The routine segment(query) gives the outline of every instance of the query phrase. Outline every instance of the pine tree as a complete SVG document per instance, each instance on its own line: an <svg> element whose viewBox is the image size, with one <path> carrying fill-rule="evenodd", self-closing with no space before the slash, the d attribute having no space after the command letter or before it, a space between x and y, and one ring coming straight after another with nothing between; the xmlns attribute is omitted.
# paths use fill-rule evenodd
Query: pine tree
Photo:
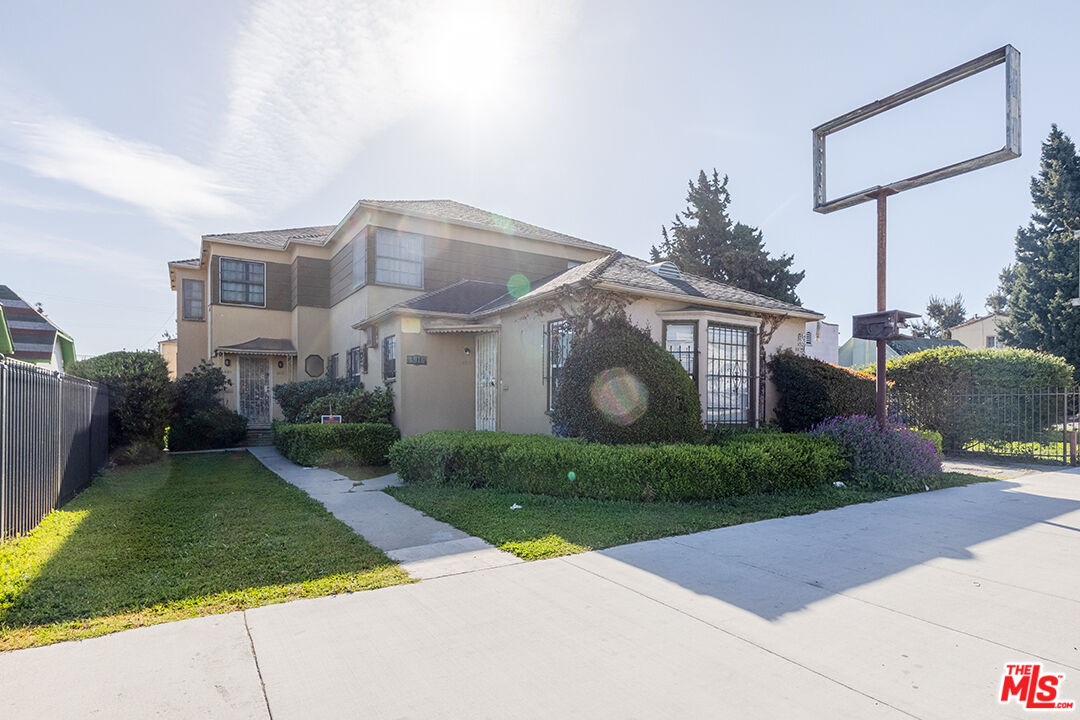
<svg viewBox="0 0 1080 720"><path fill-rule="evenodd" d="M999 284L997 290L986 298L986 306L989 311L994 314L999 314L1007 312L1008 304L1008 299L1011 294L1016 277L1015 265L1009 264L1002 269L999 274Z"/></svg>
<svg viewBox="0 0 1080 720"><path fill-rule="evenodd" d="M962 294L959 294L951 300L935 296L930 296L926 310L926 321L913 323L912 328L917 336L933 338L951 338L949 329L965 321L966 317L966 310Z"/></svg>
<svg viewBox="0 0 1080 720"><path fill-rule="evenodd" d="M794 256L785 254L775 259L765 250L763 236L759 229L732 221L728 213L728 207L731 201L726 174L721 180L715 168L710 179L702 169L697 184L690 180L686 209L674 218L670 232L662 226L662 241L651 249L652 261L670 260L685 272L710 278L747 290L795 304L802 304L794 290L805 276L805 271L791 272Z"/></svg>
<svg viewBox="0 0 1080 720"><path fill-rule="evenodd" d="M1071 364L1080 368L1080 307L1073 307L1070 301L1078 295L1080 249L1074 231L1080 230L1080 158L1071 139L1053 124L1048 139L1043 143L1039 174L1031 180L1031 193L1035 211L1027 227L1018 229L1016 237L1015 279L1008 298L1008 318L1002 324L1000 335L1005 344L1016 347L1040 350L1064 357Z"/></svg>

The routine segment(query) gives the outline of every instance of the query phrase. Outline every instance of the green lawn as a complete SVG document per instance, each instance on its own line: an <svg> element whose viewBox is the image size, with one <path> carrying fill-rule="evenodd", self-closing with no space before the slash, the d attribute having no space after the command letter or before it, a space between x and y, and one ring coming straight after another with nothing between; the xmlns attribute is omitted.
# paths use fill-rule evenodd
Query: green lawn
<svg viewBox="0 0 1080 720"><path fill-rule="evenodd" d="M149 466L108 470L77 498L49 516L29 535L0 543L0 651L94 636L128 628L302 598L349 592L408 582L408 575L307 495L274 475L246 452L175 456Z"/></svg>
<svg viewBox="0 0 1080 720"><path fill-rule="evenodd" d="M711 503L655 503L565 498L498 490L425 485L409 485L385 490L397 499L526 560L553 557L771 518L808 513L893 497L900 493L831 487L810 491L742 496ZM944 473L931 485L932 489L959 486L993 479L957 473ZM521 509L511 510L513 504L522 505Z"/></svg>

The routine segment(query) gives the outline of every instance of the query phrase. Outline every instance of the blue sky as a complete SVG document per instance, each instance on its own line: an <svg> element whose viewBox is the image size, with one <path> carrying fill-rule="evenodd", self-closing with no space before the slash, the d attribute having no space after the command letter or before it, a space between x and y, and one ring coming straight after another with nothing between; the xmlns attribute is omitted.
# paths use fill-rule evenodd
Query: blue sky
<svg viewBox="0 0 1080 720"><path fill-rule="evenodd" d="M874 309L874 211L871 203L822 217L811 210L811 127L1009 42L1022 52L1024 156L1020 159L903 194L889 201L889 306L921 312L929 295L964 294L969 312L980 312L1002 266L1012 260L1014 232L1031 214L1029 183L1051 122L1080 137L1080 98L1074 37L1080 6L1069 2L828 3L616 2L175 2L157 2L7 3L0 20L0 282L11 286L74 336L80 355L153 346L164 331L175 329L175 306L165 262L195 255L201 234L336 223L358 199L450 198L644 256L685 200L686 182L704 168L729 174L735 219L763 229L769 251L791 253L807 275L798 291L806 306L825 313L848 336L851 314ZM829 139L829 194L842 194L998 148L1003 144L1003 73L1000 67Z"/></svg>

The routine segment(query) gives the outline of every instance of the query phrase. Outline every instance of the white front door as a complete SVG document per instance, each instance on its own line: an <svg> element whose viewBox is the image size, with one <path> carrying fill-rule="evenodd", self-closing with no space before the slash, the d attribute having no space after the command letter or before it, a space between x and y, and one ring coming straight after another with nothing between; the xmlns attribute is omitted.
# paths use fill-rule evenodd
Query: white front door
<svg viewBox="0 0 1080 720"><path fill-rule="evenodd" d="M475 371L476 377L475 426L477 430L497 430L497 403L498 393L497 370L497 333L489 332L476 335L476 352Z"/></svg>
<svg viewBox="0 0 1080 720"><path fill-rule="evenodd" d="M263 356L255 356L239 355L238 360L237 376L238 410L239 414L247 418L250 426L270 426L270 358Z"/></svg>

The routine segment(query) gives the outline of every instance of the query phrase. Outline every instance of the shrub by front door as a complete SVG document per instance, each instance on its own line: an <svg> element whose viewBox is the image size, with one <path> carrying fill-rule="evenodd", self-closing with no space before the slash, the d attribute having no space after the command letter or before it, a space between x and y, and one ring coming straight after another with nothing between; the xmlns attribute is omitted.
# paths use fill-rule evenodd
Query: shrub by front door
<svg viewBox="0 0 1080 720"><path fill-rule="evenodd" d="M266 357L241 355L238 359L238 413L248 419L250 426L268 426L270 422L270 359Z"/></svg>

